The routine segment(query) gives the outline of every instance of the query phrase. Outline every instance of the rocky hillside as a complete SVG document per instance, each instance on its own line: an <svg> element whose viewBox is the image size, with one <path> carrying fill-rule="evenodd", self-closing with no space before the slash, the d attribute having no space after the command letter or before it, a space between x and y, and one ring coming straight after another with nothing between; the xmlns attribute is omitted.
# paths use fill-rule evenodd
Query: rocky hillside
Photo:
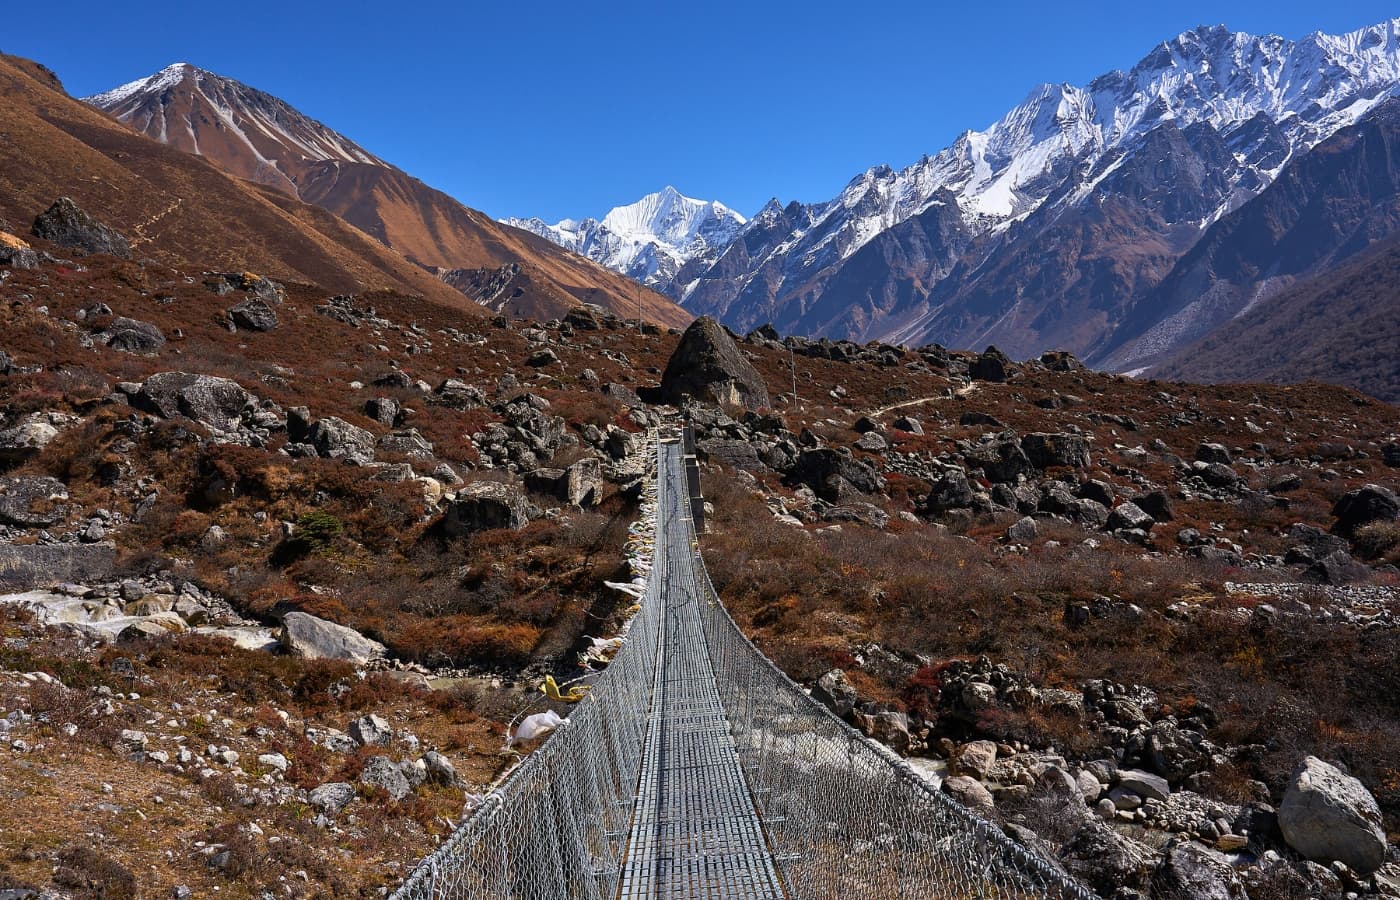
<svg viewBox="0 0 1400 900"><path fill-rule="evenodd" d="M394 291L348 293L253 273L122 256L134 241L96 208L47 203L0 240L0 790L36 829L0 831L0 889L160 896L182 890L226 896L372 894L388 886L468 809L496 773L505 722L540 697L540 681L606 665L637 588L629 561L654 428L686 414L696 426L712 527L701 544L723 600L762 649L849 722L906 756L936 784L1106 895L1239 896L1394 896L1400 881L1400 687L1393 662L1400 650L1400 410L1339 386L1198 386L1093 373L1063 352L1016 364L1004 355L784 337L767 328L738 339L704 318L685 331L637 328L593 305L542 321L477 317Z"/></svg>
<svg viewBox="0 0 1400 900"><path fill-rule="evenodd" d="M1390 237L1341 267L1296 285L1219 328L1153 370L1160 377L1201 382L1260 381L1283 383L1304 379L1350 385L1393 403L1400 403L1400 326L1400 237Z"/></svg>
<svg viewBox="0 0 1400 900"><path fill-rule="evenodd" d="M555 245L496 222L367 152L353 141L262 91L182 62L153 75L84 100L154 140L204 158L234 175L271 187L331 212L494 311L525 316L559 316L580 302L594 303L634 317L640 305L643 317L668 326L684 326L691 317L668 300Z"/></svg>

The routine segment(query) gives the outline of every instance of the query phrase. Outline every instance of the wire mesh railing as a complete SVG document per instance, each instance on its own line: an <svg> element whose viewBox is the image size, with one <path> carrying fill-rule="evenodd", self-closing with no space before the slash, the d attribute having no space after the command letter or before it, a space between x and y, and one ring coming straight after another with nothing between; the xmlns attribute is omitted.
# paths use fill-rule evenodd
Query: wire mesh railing
<svg viewBox="0 0 1400 900"><path fill-rule="evenodd" d="M889 749L864 737L811 698L754 647L721 604L701 560L690 520L679 443L661 442L657 450L658 555L686 553L686 565L655 565L625 645L557 731L519 766L437 850L422 862L393 896L405 900L616 898L621 890L636 797L663 646L667 604L698 601L701 630L740 764L787 897L801 900L855 897L885 898L1038 897L1091 900L1093 895L1058 868L943 794Z"/></svg>

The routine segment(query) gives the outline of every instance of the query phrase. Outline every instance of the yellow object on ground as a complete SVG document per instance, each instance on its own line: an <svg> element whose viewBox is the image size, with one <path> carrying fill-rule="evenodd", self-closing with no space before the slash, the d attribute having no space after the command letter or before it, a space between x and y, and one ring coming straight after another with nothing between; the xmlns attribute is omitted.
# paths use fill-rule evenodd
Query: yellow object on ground
<svg viewBox="0 0 1400 900"><path fill-rule="evenodd" d="M541 689L549 699L562 702L575 703L583 699L590 689L590 685L577 685L566 691L561 691L553 676L547 675Z"/></svg>

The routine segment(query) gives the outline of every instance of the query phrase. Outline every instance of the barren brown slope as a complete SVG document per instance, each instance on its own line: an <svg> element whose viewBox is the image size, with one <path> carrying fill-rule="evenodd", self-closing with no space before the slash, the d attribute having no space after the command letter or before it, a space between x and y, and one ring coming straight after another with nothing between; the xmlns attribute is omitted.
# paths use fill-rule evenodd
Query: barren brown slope
<svg viewBox="0 0 1400 900"><path fill-rule="evenodd" d="M475 311L477 307L385 246L323 210L230 176L204 160L144 138L67 95L51 72L31 61L0 55L0 117L6 137L0 143L0 216L20 231L59 195L71 195L81 206L130 237L135 253L172 263L250 269L281 279L309 282L337 292L387 288L413 293L458 308Z"/></svg>
<svg viewBox="0 0 1400 900"><path fill-rule="evenodd" d="M640 298L643 317L659 324L683 328L693 317L664 296L536 236L500 223L393 167L328 160L310 168L299 186L301 198L331 211L429 269L454 274L444 280L462 286L461 269L474 276L519 264L520 271L510 276L508 295L521 291L513 299L492 308L538 318L553 318L579 302L595 303L625 316L635 316Z"/></svg>
<svg viewBox="0 0 1400 900"><path fill-rule="evenodd" d="M148 78L86 100L154 140L206 158L230 173L284 191L330 211L420 265L443 276L441 280L498 311L544 319L556 317L580 302L596 303L621 315L636 316L640 300L642 316L661 325L684 327L693 317L667 298L549 242L501 224L377 158L349 138L308 117L281 100L234 80L181 63Z"/></svg>
<svg viewBox="0 0 1400 900"><path fill-rule="evenodd" d="M1351 386L1392 403L1400 403L1400 236L1391 236L1335 270L1315 276L1262 303L1183 350L1151 373L1155 377L1211 383L1261 381L1288 384L1311 380Z"/></svg>

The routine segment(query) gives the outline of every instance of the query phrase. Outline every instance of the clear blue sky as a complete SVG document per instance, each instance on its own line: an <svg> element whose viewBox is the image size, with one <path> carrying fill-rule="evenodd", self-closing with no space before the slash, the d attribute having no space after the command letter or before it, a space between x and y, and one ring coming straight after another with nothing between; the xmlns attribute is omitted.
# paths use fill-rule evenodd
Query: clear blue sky
<svg viewBox="0 0 1400 900"><path fill-rule="evenodd" d="M1103 71L1130 67L1155 44L1200 23L1296 38L1312 31L1345 32L1400 13L1392 0L1125 3L1103 2L766 2L624 3L509 0L408 3L323 3L252 0L209 6L163 0L106 2L52 1L8 4L0 50L44 61L78 97L103 90L184 60L272 92L421 179L494 216L537 215L547 219L598 214L670 183L691 196L718 199L748 216L769 199L828 200L856 173L882 162L898 167L944 147L963 130L987 126L1040 82L1084 83Z"/></svg>

